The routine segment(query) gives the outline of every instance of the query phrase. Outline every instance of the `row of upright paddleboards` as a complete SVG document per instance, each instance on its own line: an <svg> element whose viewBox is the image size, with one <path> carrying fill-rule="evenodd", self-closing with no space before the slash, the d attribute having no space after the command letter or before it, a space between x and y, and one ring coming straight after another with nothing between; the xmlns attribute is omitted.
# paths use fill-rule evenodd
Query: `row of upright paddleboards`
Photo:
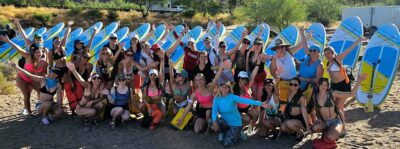
<svg viewBox="0 0 400 149"><path fill-rule="evenodd" d="M357 99L360 104L365 105L368 103L376 107L382 104L388 94L393 83L394 78L399 61L400 50L400 36L398 28L392 24L386 24L379 27L377 32L373 35L368 44L360 65L359 74L365 73L369 74L368 79L362 82L361 86L357 92ZM129 27L123 27L118 30L119 26L118 22L113 22L103 28L103 22L98 22L85 30L78 28L74 29L70 34L66 47L66 53L69 59L73 51L74 40L79 39L87 46L95 28L100 29L99 33L95 36L90 51L93 56L90 61L95 63L99 58L99 52L103 46L107 44L110 33L116 33L118 37L118 41L125 44L125 48L129 48L131 38L135 36L142 40L147 36L151 27L150 23L145 23L130 33ZM357 39L363 36L363 25L361 21L358 17L349 17L341 23L328 43L326 43L326 36L325 27L319 23L313 23L305 32L312 33L312 37L307 40L308 45L316 44L321 47L332 46L338 55L351 46ZM274 55L276 52L271 50L278 38L293 46L300 42L299 30L296 26L292 25L285 28L267 45L270 34L270 28L268 24L262 23L257 26L248 36L252 42L263 27L261 38L263 42L264 53L268 55ZM63 38L66 29L64 23L58 23L50 29L43 27L36 30L31 27L25 29L25 34L32 40L34 34L39 34L43 36L45 47L52 50L52 39L56 36ZM204 51L205 49L203 41L206 36L213 38L216 36L216 26L203 34L203 28L200 26L195 26L181 39L184 44L191 38L195 39L197 50ZM238 26L231 32L224 36L226 29L224 25L221 25L219 39L226 42L228 51L232 49L238 44L243 31L247 29L243 26ZM0 60L4 62L10 59L15 60L21 56L8 44L5 44L0 47ZM356 64L361 48L361 42L343 60L343 64L354 68ZM167 27L163 24L159 24L155 29L148 41L151 46L156 43L165 35ZM176 50L171 54L171 59L177 66L181 64L184 53L182 46L178 46ZM161 46L165 49L169 49L176 40L172 32L169 32L165 40ZM303 48L293 55L296 59L301 60L307 56ZM23 48L25 43L22 37L19 35L11 40ZM184 29L184 25L178 25L174 28L179 35ZM270 62L266 62L266 68L268 68ZM326 71L323 76L328 77ZM212 43L215 46L219 43Z"/></svg>

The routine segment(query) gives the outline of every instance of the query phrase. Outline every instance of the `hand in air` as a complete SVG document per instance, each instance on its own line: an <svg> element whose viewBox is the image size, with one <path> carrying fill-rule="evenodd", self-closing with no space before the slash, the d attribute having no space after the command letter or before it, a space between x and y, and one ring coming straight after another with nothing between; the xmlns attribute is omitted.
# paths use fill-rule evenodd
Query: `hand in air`
<svg viewBox="0 0 400 149"><path fill-rule="evenodd" d="M75 70L75 65L71 62L67 63L67 65L68 69L72 71L73 70Z"/></svg>
<svg viewBox="0 0 400 149"><path fill-rule="evenodd" d="M6 43L10 42L10 38L9 40L8 36L0 35L0 40L4 42L8 42Z"/></svg>
<svg viewBox="0 0 400 149"><path fill-rule="evenodd" d="M67 22L67 26L70 27L74 24L74 21L70 20Z"/></svg>

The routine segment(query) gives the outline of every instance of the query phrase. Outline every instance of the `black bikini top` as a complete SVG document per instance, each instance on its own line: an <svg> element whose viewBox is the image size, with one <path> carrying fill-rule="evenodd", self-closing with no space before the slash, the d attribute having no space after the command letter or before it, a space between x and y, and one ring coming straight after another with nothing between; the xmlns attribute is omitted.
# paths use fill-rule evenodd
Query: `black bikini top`
<svg viewBox="0 0 400 149"><path fill-rule="evenodd" d="M47 88L46 89L46 85L44 85L40 90L41 93L49 94L54 96L56 94L57 90L56 88L53 92L49 92Z"/></svg>
<svg viewBox="0 0 400 149"><path fill-rule="evenodd" d="M52 55L53 60L57 60L62 58L66 56L66 54L64 50L61 50L61 53L58 53L54 52L54 48L53 50L53 57Z"/></svg>

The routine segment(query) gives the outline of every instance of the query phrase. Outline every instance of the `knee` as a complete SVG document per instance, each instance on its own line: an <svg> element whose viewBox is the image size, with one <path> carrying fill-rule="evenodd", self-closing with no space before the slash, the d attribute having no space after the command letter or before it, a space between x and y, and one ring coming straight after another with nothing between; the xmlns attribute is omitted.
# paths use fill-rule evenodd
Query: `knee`
<svg viewBox="0 0 400 149"><path fill-rule="evenodd" d="M326 133L325 138L326 139L329 141L336 141L338 139L338 135L337 135L330 133Z"/></svg>
<svg viewBox="0 0 400 149"><path fill-rule="evenodd" d="M125 121L129 119L129 115L130 116L128 111L124 111L122 117L121 117L123 121Z"/></svg>

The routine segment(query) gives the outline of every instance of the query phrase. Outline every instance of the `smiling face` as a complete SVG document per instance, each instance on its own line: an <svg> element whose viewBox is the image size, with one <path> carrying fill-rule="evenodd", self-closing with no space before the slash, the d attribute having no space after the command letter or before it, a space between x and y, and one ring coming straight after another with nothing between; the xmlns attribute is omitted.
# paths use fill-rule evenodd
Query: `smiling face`
<svg viewBox="0 0 400 149"><path fill-rule="evenodd" d="M195 76L195 80L194 78L196 85L196 87L201 88L199 87L204 87L206 83L204 76L200 74L198 74Z"/></svg>
<svg viewBox="0 0 400 149"><path fill-rule="evenodd" d="M326 59L331 60L335 57L335 53L331 47L328 47L324 49L324 55Z"/></svg>
<svg viewBox="0 0 400 149"><path fill-rule="evenodd" d="M292 79L289 83L290 88L292 92L297 92L300 86L299 85L300 82L296 81L298 80Z"/></svg>
<svg viewBox="0 0 400 149"><path fill-rule="evenodd" d="M219 88L221 95L224 96L228 95L229 91L230 93L230 89L229 85L221 85Z"/></svg>
<svg viewBox="0 0 400 149"><path fill-rule="evenodd" d="M43 48L39 48L34 51L34 55L35 59L40 59L43 55L44 51L43 53L44 49Z"/></svg>
<svg viewBox="0 0 400 149"><path fill-rule="evenodd" d="M61 45L61 39L57 37L55 37L55 39L53 41L53 47L57 47Z"/></svg>
<svg viewBox="0 0 400 149"><path fill-rule="evenodd" d="M321 91L328 91L329 87L329 84L328 79L324 78L321 78L318 83L319 89Z"/></svg>

